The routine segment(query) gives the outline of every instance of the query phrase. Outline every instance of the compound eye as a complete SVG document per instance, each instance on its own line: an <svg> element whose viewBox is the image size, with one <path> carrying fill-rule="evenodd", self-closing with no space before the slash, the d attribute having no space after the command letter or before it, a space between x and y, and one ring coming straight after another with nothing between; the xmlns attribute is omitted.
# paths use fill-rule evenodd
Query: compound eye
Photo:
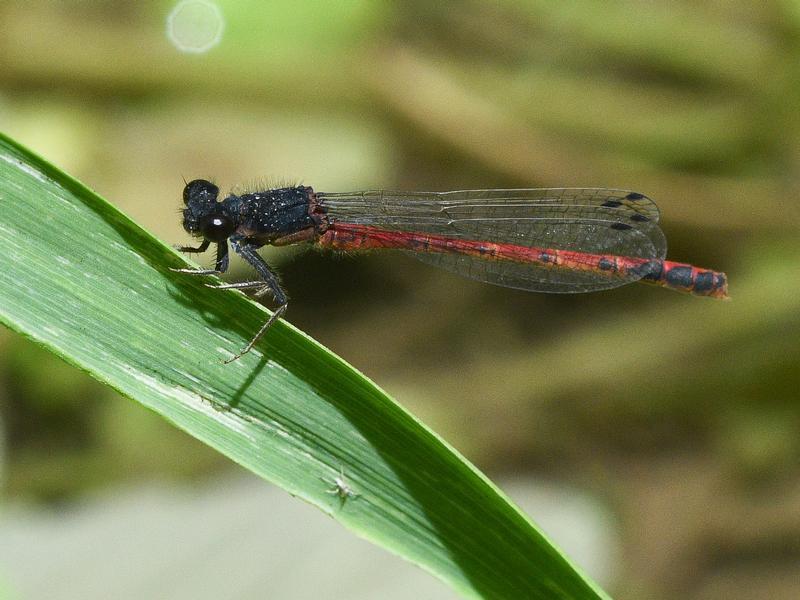
<svg viewBox="0 0 800 600"><path fill-rule="evenodd" d="M202 202L215 202L219 193L219 188L208 180L196 179L187 183L183 191L183 198L185 205L194 199Z"/></svg>
<svg viewBox="0 0 800 600"><path fill-rule="evenodd" d="M200 221L200 230L206 240L217 243L223 242L232 234L235 229L233 222L227 217L223 215L214 215Z"/></svg>

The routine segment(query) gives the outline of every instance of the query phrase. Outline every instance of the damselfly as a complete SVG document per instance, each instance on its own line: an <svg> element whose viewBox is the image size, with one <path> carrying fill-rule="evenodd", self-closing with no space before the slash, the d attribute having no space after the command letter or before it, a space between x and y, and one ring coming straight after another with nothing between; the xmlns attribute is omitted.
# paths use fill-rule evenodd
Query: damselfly
<svg viewBox="0 0 800 600"><path fill-rule="evenodd" d="M518 289L554 293L575 293L601 290L639 281L701 296L727 298L727 279L723 273L665 260L667 243L658 223L659 212L654 202L643 194L613 189L593 188L495 189L442 192L364 191L341 193L316 192L307 186L284 187L229 196L219 202L219 188L207 180L193 180L184 186L183 226L187 232L203 240L198 247L179 246L183 252L203 252L216 242L216 268L209 270L175 269L183 273L204 275L223 273L229 268L228 244L258 272L259 280L208 286L225 289L255 289L255 296L271 293L279 307L240 352L226 362L230 362L249 352L257 341L287 309L287 298L276 276L256 250L264 245L280 246L304 242L335 250L400 249L423 261L476 280Z"/></svg>

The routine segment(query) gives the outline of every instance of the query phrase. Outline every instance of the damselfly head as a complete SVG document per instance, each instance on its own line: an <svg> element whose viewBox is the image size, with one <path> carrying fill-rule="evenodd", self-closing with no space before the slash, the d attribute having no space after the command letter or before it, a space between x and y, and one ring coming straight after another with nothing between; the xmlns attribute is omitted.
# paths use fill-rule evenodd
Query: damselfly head
<svg viewBox="0 0 800 600"><path fill-rule="evenodd" d="M209 181L200 179L196 179L186 183L183 193L183 197L184 203L188 206L194 203L208 204L212 204L216 202L219 192L219 188L214 184Z"/></svg>
<svg viewBox="0 0 800 600"><path fill-rule="evenodd" d="M214 184L206 180L198 179L187 183L183 192L183 199L186 207L183 211L183 225L185 230L192 235L201 236L212 242L221 242L231 235L235 229L235 225L232 221L224 212L222 205L217 202L219 188Z"/></svg>

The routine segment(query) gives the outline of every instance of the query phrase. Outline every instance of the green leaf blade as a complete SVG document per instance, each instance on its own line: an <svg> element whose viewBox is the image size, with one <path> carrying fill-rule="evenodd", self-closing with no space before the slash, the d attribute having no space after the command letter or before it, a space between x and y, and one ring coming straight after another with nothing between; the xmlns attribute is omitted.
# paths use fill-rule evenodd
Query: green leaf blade
<svg viewBox="0 0 800 600"><path fill-rule="evenodd" d="M605 598L605 593L576 570L484 476L361 374L292 326L280 321L250 354L229 365L223 364L264 321L265 311L241 294L207 289L207 279L173 273L169 268L183 266L183 259L88 189L7 138L0 136L0 242L9 263L0 273L0 321L40 343L94 377L148 407L257 474L326 511L352 531L420 565L469 597L504 598ZM343 478L352 494L334 495L337 476Z"/></svg>

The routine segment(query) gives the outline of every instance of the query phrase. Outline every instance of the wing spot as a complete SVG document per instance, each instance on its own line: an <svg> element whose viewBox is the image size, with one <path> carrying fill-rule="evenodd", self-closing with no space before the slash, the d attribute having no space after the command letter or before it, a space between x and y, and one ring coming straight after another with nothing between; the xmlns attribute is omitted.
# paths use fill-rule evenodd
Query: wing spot
<svg viewBox="0 0 800 600"><path fill-rule="evenodd" d="M624 223L615 223L610 226L611 228L616 230L623 231L632 229L632 226Z"/></svg>

